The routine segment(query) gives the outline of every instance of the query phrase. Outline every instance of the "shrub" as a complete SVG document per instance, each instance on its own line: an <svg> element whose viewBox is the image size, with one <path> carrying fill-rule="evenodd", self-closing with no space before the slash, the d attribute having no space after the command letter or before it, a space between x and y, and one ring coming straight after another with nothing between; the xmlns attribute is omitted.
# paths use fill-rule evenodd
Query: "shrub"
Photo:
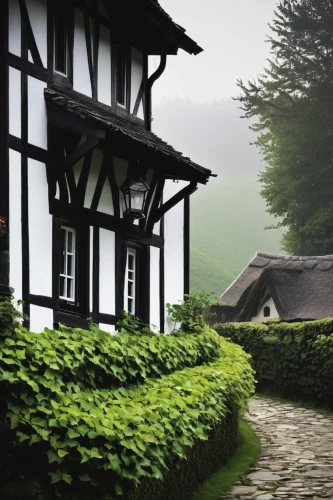
<svg viewBox="0 0 333 500"><path fill-rule="evenodd" d="M174 329L175 330L178 323L182 331L200 333L205 325L204 317L203 316L204 310L211 306L212 304L217 302L217 300L212 293L207 292L205 289L199 292L194 292L185 295L185 299L179 304L173 304L167 303L166 305L170 319L175 322Z"/></svg>
<svg viewBox="0 0 333 500"><path fill-rule="evenodd" d="M155 481L162 479L177 464L176 470L181 470L185 458L195 453L195 445L208 439L213 429L218 429L228 416L242 406L253 389L253 374L248 362L248 356L238 347L228 343L207 327L198 335L189 334L134 336L126 334L111 336L94 328L92 332L67 328L60 332L47 330L38 336L18 326L15 331L5 334L0 345L0 380L5 387L5 397L8 404L7 419L15 445L11 450L12 461L9 470L26 478L38 478L45 482L49 473L52 482L61 498L114 498L135 495L135 486L156 490Z"/></svg>
<svg viewBox="0 0 333 500"><path fill-rule="evenodd" d="M333 361L333 318L315 321L289 323L279 322L272 322L268 324L242 323L232 323L215 325L216 331L221 335L242 346L252 357L259 389L266 389L284 395L299 395L331 404L333 403L333 381L332 377Z"/></svg>

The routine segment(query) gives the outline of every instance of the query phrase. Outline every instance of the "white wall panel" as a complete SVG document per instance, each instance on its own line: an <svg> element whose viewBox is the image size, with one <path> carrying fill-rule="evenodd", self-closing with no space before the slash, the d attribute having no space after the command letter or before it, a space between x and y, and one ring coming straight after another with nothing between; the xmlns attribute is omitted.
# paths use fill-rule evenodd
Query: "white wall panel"
<svg viewBox="0 0 333 500"><path fill-rule="evenodd" d="M184 202L182 201L165 214L164 219L165 251L164 260L165 258L165 303L169 303L173 304L183 300L184 292ZM169 180L165 183L164 195L164 202L171 198L171 196L183 188L187 184L182 182L174 183ZM166 320L165 331L170 332L175 324L168 318L166 310L165 314Z"/></svg>
<svg viewBox="0 0 333 500"><path fill-rule="evenodd" d="M106 27L102 26L100 28L99 57L98 58L98 100L103 103L107 105L111 106L111 50L110 31Z"/></svg>
<svg viewBox="0 0 333 500"><path fill-rule="evenodd" d="M105 181L100 200L97 210L100 212L110 215L114 215L114 211L112 195L110 184L108 178Z"/></svg>
<svg viewBox="0 0 333 500"><path fill-rule="evenodd" d="M87 52L86 44L86 40L84 28L83 14L76 8L75 13L74 47L73 58L73 86L74 90L91 97L92 95Z"/></svg>
<svg viewBox="0 0 333 500"><path fill-rule="evenodd" d="M111 334L115 334L116 333L115 328L115 326L113 325L104 324L100 323L99 326L99 327L102 331L107 332Z"/></svg>
<svg viewBox="0 0 333 500"><path fill-rule="evenodd" d="M48 189L45 164L28 158L28 195L29 217L29 235L30 257L30 291L32 294L41 295L52 297L52 217L49 213L48 193Z"/></svg>
<svg viewBox="0 0 333 500"><path fill-rule="evenodd" d="M21 72L9 66L9 133L17 137L21 138Z"/></svg>
<svg viewBox="0 0 333 500"><path fill-rule="evenodd" d="M43 332L45 328L53 329L53 310L51 309L41 307L32 305L30 307L30 331L35 333L39 333Z"/></svg>
<svg viewBox="0 0 333 500"><path fill-rule="evenodd" d="M46 83L29 76L28 79L28 142L43 149L47 149L47 117L46 106L44 96L44 88L46 87Z"/></svg>
<svg viewBox="0 0 333 500"><path fill-rule="evenodd" d="M19 5L17 0L10 0L9 3L9 52L10 52L20 57L21 55L21 18Z"/></svg>
<svg viewBox="0 0 333 500"><path fill-rule="evenodd" d="M14 295L16 300L22 299L22 243L21 220L21 154L10 149L9 152L9 214L10 236L9 247L10 245L10 258L11 262L10 267L10 286L15 289Z"/></svg>
<svg viewBox="0 0 333 500"><path fill-rule="evenodd" d="M133 111L134 107L139 90L141 84L143 73L143 54L132 47L131 77L131 114Z"/></svg>
<svg viewBox="0 0 333 500"><path fill-rule="evenodd" d="M47 68L47 6L45 0L26 0L26 4L29 16L30 21L36 44L44 67Z"/></svg>
<svg viewBox="0 0 333 500"><path fill-rule="evenodd" d="M100 310L101 313L111 314L115 314L115 233L101 228L100 231L100 286L99 290Z"/></svg>
<svg viewBox="0 0 333 500"><path fill-rule="evenodd" d="M93 152L92 160L86 191L84 205L85 208L90 208L96 188L97 183L100 172L100 169L103 157L101 151L97 149L94 149Z"/></svg>
<svg viewBox="0 0 333 500"><path fill-rule="evenodd" d="M254 322L262 322L267 321L273 318L279 318L279 315L276 309L275 302L274 304L273 298L269 298L262 306L258 312L256 316L251 317L251 321ZM264 309L266 306L270 307L270 316L265 318L264 313Z"/></svg>
<svg viewBox="0 0 333 500"><path fill-rule="evenodd" d="M141 101L138 112L137 116L139 117L137 118L144 119L144 110L143 106L142 101Z"/></svg>
<svg viewBox="0 0 333 500"><path fill-rule="evenodd" d="M155 247L151 247L150 252L150 324L156 326L158 331L160 330L160 266L160 249Z"/></svg>

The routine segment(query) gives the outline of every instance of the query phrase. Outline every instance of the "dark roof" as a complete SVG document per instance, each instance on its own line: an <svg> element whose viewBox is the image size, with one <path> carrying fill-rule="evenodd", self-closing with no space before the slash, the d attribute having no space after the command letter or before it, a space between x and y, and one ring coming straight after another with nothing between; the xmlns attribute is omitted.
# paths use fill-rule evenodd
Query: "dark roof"
<svg viewBox="0 0 333 500"><path fill-rule="evenodd" d="M195 41L185 34L186 30L176 23L165 11L157 0L105 0L105 6L109 11L109 15L112 31L119 37L125 36L127 40L135 41L143 46L142 47L148 54L157 55L164 53L173 55L177 54L178 49L182 49L191 54L197 55L203 50Z"/></svg>
<svg viewBox="0 0 333 500"><path fill-rule="evenodd" d="M272 296L280 318L286 321L299 320L322 319L328 317L333 317L333 255L304 257L298 256L285 256L262 253L258 252L249 264L239 276L221 296L219 301L223 305L234 306L234 320L247 321L256 313L255 307L258 302L258 298L264 290Z"/></svg>
<svg viewBox="0 0 333 500"><path fill-rule="evenodd" d="M64 95L47 87L44 91L46 102L50 107L65 111L77 116L93 125L110 133L115 134L117 138L127 145L131 151L137 150L143 160L146 158L151 163L155 163L155 168L159 167L171 175L176 178L206 183L211 175L211 171L191 161L190 158L184 156L153 133L144 128L141 124L134 123L128 119L117 116L111 113L94 107L70 97Z"/></svg>

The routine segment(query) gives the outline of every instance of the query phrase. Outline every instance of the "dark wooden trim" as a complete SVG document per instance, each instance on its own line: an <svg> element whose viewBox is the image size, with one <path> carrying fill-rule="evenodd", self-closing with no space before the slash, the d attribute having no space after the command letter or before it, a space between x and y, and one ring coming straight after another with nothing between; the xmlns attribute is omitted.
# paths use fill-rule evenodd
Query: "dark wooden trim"
<svg viewBox="0 0 333 500"><path fill-rule="evenodd" d="M94 323L103 323L109 325L116 325L117 321L118 323L118 318L117 316L103 313L99 313L97 314L92 312L90 316L92 319Z"/></svg>
<svg viewBox="0 0 333 500"><path fill-rule="evenodd" d="M116 183L115 174L115 170L112 153L107 156L107 173L112 195L113 207L114 211L114 215L116 218L120 218L120 202L119 189Z"/></svg>
<svg viewBox="0 0 333 500"><path fill-rule="evenodd" d="M119 234L115 234L115 305L116 315L119 316L124 308L124 280L125 278L123 270L125 265L123 264L124 258L123 242ZM126 267L126 261L125 264Z"/></svg>
<svg viewBox="0 0 333 500"><path fill-rule="evenodd" d="M130 114L131 109L131 74L132 54L132 50L130 46L127 48L126 55L126 90L125 88L126 96L126 101L125 99L126 104L126 108L129 114Z"/></svg>
<svg viewBox="0 0 333 500"><path fill-rule="evenodd" d="M177 193L165 203L162 205L156 210L154 223L158 222L165 214L168 211L181 201L187 196L192 194L198 189L197 187L197 183L195 182L191 182L190 184Z"/></svg>
<svg viewBox="0 0 333 500"><path fill-rule="evenodd" d="M71 167L73 166L84 157L87 153L95 148L99 141L99 137L88 137L86 141L80 146L76 149L68 156L67 156L65 160L66 166Z"/></svg>
<svg viewBox="0 0 333 500"><path fill-rule="evenodd" d="M146 247L143 251L143 258L144 260L142 281L142 300L143 302L141 310L142 310L142 319L146 325L150 325L150 258L151 254L150 251L150 247Z"/></svg>
<svg viewBox="0 0 333 500"><path fill-rule="evenodd" d="M111 33L110 41L111 45L110 55L111 57L111 105L113 109L116 109L117 104L116 99L116 81L117 61L117 57L116 42L114 38Z"/></svg>
<svg viewBox="0 0 333 500"><path fill-rule="evenodd" d="M160 332L164 334L165 328L165 261L164 248L160 248L160 270L159 277L160 281L159 283L160 303ZM161 219L160 226L160 235L164 240L164 218Z"/></svg>
<svg viewBox="0 0 333 500"><path fill-rule="evenodd" d="M95 190L91 204L91 210L95 212L96 211L97 211L101 196L107 177L106 157L104 157L101 165L99 174Z"/></svg>
<svg viewBox="0 0 333 500"><path fill-rule="evenodd" d="M93 310L94 314L99 313L99 299L100 277L100 229L97 227L93 227L93 254L92 259L93 267L92 290L92 298Z"/></svg>
<svg viewBox="0 0 333 500"><path fill-rule="evenodd" d="M51 81L53 75L54 57L54 2L51 0L47 0L47 72L48 78L46 80Z"/></svg>
<svg viewBox="0 0 333 500"><path fill-rule="evenodd" d="M93 212L89 209L85 208L78 208L56 199L50 201L50 213L56 216L78 223L84 223L92 226L96 226L113 231L122 237L146 246L154 246L160 248L164 246L164 239L157 235L148 235L137 226L130 223L123 219L118 219L117 217L99 212Z"/></svg>
<svg viewBox="0 0 333 500"><path fill-rule="evenodd" d="M48 109L48 119L50 123L54 125L63 129L73 131L80 134L96 138L103 139L105 138L105 129L101 129L93 126L83 119L64 110L59 110L49 106Z"/></svg>
<svg viewBox="0 0 333 500"><path fill-rule="evenodd" d="M28 74L28 75L45 82L49 81L48 71L44 68L37 66L29 61L21 58L9 52L8 57L9 65L14 68L20 71L23 71Z"/></svg>
<svg viewBox="0 0 333 500"><path fill-rule="evenodd" d="M161 178L157 181L157 185L155 191L153 200L151 206L146 225L146 232L148 235L152 234L154 226L156 219L156 214L159 206L163 191L165 182L165 178Z"/></svg>
<svg viewBox="0 0 333 500"><path fill-rule="evenodd" d="M31 25L27 8L24 0L18 0L21 14L21 22L23 26L25 33L25 39L27 44L27 48L30 52L35 65L36 65L42 68L44 67L40 56Z"/></svg>
<svg viewBox="0 0 333 500"><path fill-rule="evenodd" d="M30 294L29 299L30 304L45 308L53 309L54 305L54 299L51 297Z"/></svg>
<svg viewBox="0 0 333 500"><path fill-rule="evenodd" d="M52 295L54 307L58 310L60 306L59 293L59 280L58 269L60 269L60 257L61 253L60 244L60 239L59 237L61 224L59 218L53 216L52 241Z"/></svg>
<svg viewBox="0 0 333 500"><path fill-rule="evenodd" d="M184 294L190 294L190 196L189 194L184 197Z"/></svg>
<svg viewBox="0 0 333 500"><path fill-rule="evenodd" d="M0 42L1 46L0 57L0 72L1 76L0 81L0 107L1 111L0 126L0 174L1 178L0 185L0 214L8 218L7 223L9 228L9 153L8 144L9 122L9 83L8 60L8 0L3 0L0 4Z"/></svg>
<svg viewBox="0 0 333 500"><path fill-rule="evenodd" d="M79 206L83 207L84 205L86 190L88 180L91 166L92 158L92 150L90 150L84 157L82 170L81 173L77 186L77 200L78 206Z"/></svg>
<svg viewBox="0 0 333 500"><path fill-rule="evenodd" d="M54 317L54 322L57 326L60 323L70 327L76 328L87 329L89 328L89 323L86 317L61 311L55 310L54 309L53 319Z"/></svg>
<svg viewBox="0 0 333 500"><path fill-rule="evenodd" d="M90 20L87 14L83 12L84 25L87 54L89 71L90 79L92 94L93 99L96 99L94 98L94 94L95 88L94 90L93 68L93 58L91 41L91 37Z"/></svg>
<svg viewBox="0 0 333 500"><path fill-rule="evenodd" d="M48 161L48 151L41 148L28 143L24 143L21 139L11 135L9 135L9 148L14 150L30 158L40 162L45 163Z"/></svg>

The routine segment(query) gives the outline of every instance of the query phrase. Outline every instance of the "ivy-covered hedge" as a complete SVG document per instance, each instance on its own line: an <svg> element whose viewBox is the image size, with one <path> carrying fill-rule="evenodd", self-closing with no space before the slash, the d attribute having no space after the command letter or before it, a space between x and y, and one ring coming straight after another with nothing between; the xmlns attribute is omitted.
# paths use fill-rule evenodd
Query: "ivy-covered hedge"
<svg viewBox="0 0 333 500"><path fill-rule="evenodd" d="M265 324L255 323L227 323L214 326L215 330L221 335L242 346L244 350L252 356L259 390L267 389L278 394L296 396L314 399L333 405L333 318L315 321L288 323L273 321Z"/></svg>
<svg viewBox="0 0 333 500"><path fill-rule="evenodd" d="M205 469L203 449L198 455L197 450L205 443L212 448L211 440L213 434L226 437L226 423L244 403L253 390L254 382L247 355L238 347L227 342L207 327L198 335L191 334L134 336L124 334L111 336L96 329L89 331L66 329L60 332L48 330L37 335L19 327L12 332L6 332L0 341L0 379L8 405L7 420L12 431L9 435L10 459L8 470L15 477L34 478L44 483L51 482L61 498L146 498L173 498L164 496L168 478L177 472L180 481L184 479L182 498L189 498L194 486L188 479L195 463ZM237 432L235 426L231 428L231 444L225 439L225 451L231 452L236 443ZM192 457L191 470L184 464Z"/></svg>

